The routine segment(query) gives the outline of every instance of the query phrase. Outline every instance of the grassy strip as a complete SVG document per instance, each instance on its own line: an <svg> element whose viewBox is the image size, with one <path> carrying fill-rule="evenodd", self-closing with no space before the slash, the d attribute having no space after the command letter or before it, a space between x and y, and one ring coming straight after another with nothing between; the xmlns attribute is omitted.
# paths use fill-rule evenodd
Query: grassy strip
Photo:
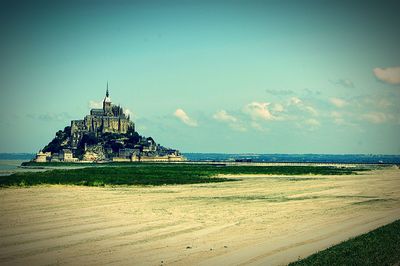
<svg viewBox="0 0 400 266"><path fill-rule="evenodd" d="M217 164L206 164L202 163L200 164L170 163L144 162L118 162L96 163L48 162L47 163L25 162L21 165L34 168L42 168L51 167L55 168L76 167L127 167L152 168L159 167L164 169L167 168L171 169L171 168L196 170L200 170L220 174L267 174L290 175L319 174L323 175L352 174L358 171L366 171L372 169L371 167L365 168L366 167L354 168L344 168L328 166L269 166L247 165L227 165L223 163Z"/></svg>
<svg viewBox="0 0 400 266"><path fill-rule="evenodd" d="M116 185L153 185L176 184L188 184L216 182L231 181L231 179L219 178L213 178L203 173L186 171L182 168L180 172L175 168L170 169L158 168L153 169L141 167L91 167L79 169L59 169L42 172L35 172L17 173L10 176L4 176L0 177L0 186L28 186L42 184L57 184L80 185L93 186Z"/></svg>
<svg viewBox="0 0 400 266"><path fill-rule="evenodd" d="M371 265L393 265L400 262L400 220L399 220L392 223L365 234L349 240L325 250L317 253L297 262L290 263L289 266L316 265L358 265L362 266Z"/></svg>
<svg viewBox="0 0 400 266"><path fill-rule="evenodd" d="M152 185L175 184L187 184L232 181L238 179L220 178L214 178L219 174L264 174L287 175L297 175L312 174L329 175L352 174L355 170L331 167L297 166L230 166L195 164L140 164L136 164L101 167L90 167L78 169L58 169L42 172L36 172L16 173L12 175L0 177L0 186L18 186L44 184L59 184L82 185L96 186L109 185Z"/></svg>

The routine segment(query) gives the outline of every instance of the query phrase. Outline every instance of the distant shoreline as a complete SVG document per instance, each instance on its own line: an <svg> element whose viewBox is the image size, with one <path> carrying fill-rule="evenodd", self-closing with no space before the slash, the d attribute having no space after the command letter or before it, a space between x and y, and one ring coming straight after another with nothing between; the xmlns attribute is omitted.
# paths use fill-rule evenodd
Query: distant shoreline
<svg viewBox="0 0 400 266"><path fill-rule="evenodd" d="M203 165L226 166L324 166L341 167L378 166L392 166L399 165L399 163L354 163L320 162L251 162L229 161L193 161L171 162L109 162L106 161L102 162L50 162L44 163L28 162L24 162L24 165L19 166L22 168L34 168L59 167L72 166L70 167L79 166L105 166L103 167L111 166L125 166L141 164L199 164Z"/></svg>
<svg viewBox="0 0 400 266"><path fill-rule="evenodd" d="M225 163L238 162L249 163L281 163L285 164L294 163L305 163L342 164L375 164L384 165L400 164L400 155L390 155L368 154L255 154L244 153L240 154L220 153L182 153L184 157L188 159L191 162L202 162ZM35 154L27 153L0 153L0 160L20 160L29 161L35 157Z"/></svg>

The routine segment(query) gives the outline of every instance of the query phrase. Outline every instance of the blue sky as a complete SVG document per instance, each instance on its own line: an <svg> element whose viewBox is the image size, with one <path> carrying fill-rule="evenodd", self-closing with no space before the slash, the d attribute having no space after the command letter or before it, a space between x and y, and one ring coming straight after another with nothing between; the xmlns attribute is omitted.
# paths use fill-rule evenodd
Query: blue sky
<svg viewBox="0 0 400 266"><path fill-rule="evenodd" d="M82 118L103 99L107 80L110 86L110 95L113 102L129 109L140 134L153 137L162 145L177 148L184 152L325 153L363 153L400 154L400 19L397 2L335 1L277 1L62 1L4 2L0 10L0 56L1 97L0 132L0 152L36 152L51 140L57 130L69 125L70 120Z"/></svg>

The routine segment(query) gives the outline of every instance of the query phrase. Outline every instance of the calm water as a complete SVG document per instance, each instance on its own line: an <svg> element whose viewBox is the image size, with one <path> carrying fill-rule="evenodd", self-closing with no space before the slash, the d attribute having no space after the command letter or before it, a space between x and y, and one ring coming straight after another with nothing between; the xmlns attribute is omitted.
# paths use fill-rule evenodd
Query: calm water
<svg viewBox="0 0 400 266"><path fill-rule="evenodd" d="M26 153L0 153L0 175L4 175L4 173L8 173L11 171L9 170L14 170L18 168L18 166L20 166L22 162L31 160L35 156L34 154Z"/></svg>
<svg viewBox="0 0 400 266"><path fill-rule="evenodd" d="M19 166L22 165L20 164L26 160L0 160L0 171L5 170L11 170L15 169Z"/></svg>
<svg viewBox="0 0 400 266"><path fill-rule="evenodd" d="M361 154L343 155L321 154L229 154L207 153L184 153L183 155L190 160L195 161L233 161L237 160L257 162L300 162L323 163L362 163L377 164L381 163L390 164L400 164L400 155L373 155Z"/></svg>
<svg viewBox="0 0 400 266"><path fill-rule="evenodd" d="M23 170L17 167L20 166L22 162L27 161L25 160L0 160L0 176L8 175L17 171L20 171Z"/></svg>

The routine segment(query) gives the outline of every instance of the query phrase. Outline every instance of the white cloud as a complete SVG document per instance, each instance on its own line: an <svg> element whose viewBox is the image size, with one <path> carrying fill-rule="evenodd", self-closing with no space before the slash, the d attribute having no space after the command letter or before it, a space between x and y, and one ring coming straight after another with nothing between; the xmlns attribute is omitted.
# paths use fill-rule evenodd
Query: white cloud
<svg viewBox="0 0 400 266"><path fill-rule="evenodd" d="M228 114L225 110L221 110L219 111L213 115L213 117L215 120L223 122L228 124L230 128L234 129L233 130L242 132L247 131L247 129L237 118L232 115Z"/></svg>
<svg viewBox="0 0 400 266"><path fill-rule="evenodd" d="M185 111L179 108L172 114L180 120L187 125L192 127L196 127L198 126L197 122L188 116Z"/></svg>
<svg viewBox="0 0 400 266"><path fill-rule="evenodd" d="M258 123L253 121L254 122L250 122L252 123L250 124L253 129L254 127L254 129L262 132L269 131L263 127Z"/></svg>
<svg viewBox="0 0 400 266"><path fill-rule="evenodd" d="M89 108L94 108L98 109L103 107L102 104L101 100L100 102L92 100L91 99L88 103Z"/></svg>
<svg viewBox="0 0 400 266"><path fill-rule="evenodd" d="M130 116L132 119L133 115L133 112L129 109L125 108L127 109L124 109L124 113L126 116Z"/></svg>
<svg viewBox="0 0 400 266"><path fill-rule="evenodd" d="M309 105L306 105L302 100L297 97L291 97L289 101L288 106L295 106L299 109L303 111L305 111L311 114L311 115L316 116L318 115L318 111L313 107Z"/></svg>
<svg viewBox="0 0 400 266"><path fill-rule="evenodd" d="M316 127L320 126L320 122L318 120L311 118L312 119L308 119L304 121L304 125L305 124L312 127Z"/></svg>
<svg viewBox="0 0 400 266"><path fill-rule="evenodd" d="M386 109L392 106L394 106L393 105L392 101L385 97L381 97L380 95L368 95L370 96L365 96L360 99L355 103L359 105L360 106L364 106L369 108L374 107L378 108L379 109Z"/></svg>
<svg viewBox="0 0 400 266"><path fill-rule="evenodd" d="M317 110L313 107L311 106L304 106L304 109L311 114L315 116L319 115L318 114Z"/></svg>
<svg viewBox="0 0 400 266"><path fill-rule="evenodd" d="M237 118L229 114L224 110L221 110L219 111L213 115L213 118L216 120L226 122L237 122Z"/></svg>
<svg viewBox="0 0 400 266"><path fill-rule="evenodd" d="M379 99L374 101L374 102L377 107L383 108L387 108L393 105L393 103L387 99L383 98Z"/></svg>
<svg viewBox="0 0 400 266"><path fill-rule="evenodd" d="M373 69L373 72L376 77L380 80L387 83L392 84L400 84L400 67L390 67L386 68L377 68Z"/></svg>
<svg viewBox="0 0 400 266"><path fill-rule="evenodd" d="M229 124L229 125L233 130L243 132L247 131L247 128L243 125L239 123L231 123L233 124Z"/></svg>
<svg viewBox="0 0 400 266"><path fill-rule="evenodd" d="M311 131L313 131L319 128L320 124L321 123L317 120L313 118L308 118L310 119L302 119L304 120L299 119L295 124L298 128L305 129Z"/></svg>
<svg viewBox="0 0 400 266"><path fill-rule="evenodd" d="M381 112L369 112L371 113L367 113L361 116L362 119L369 122L376 124L380 124L386 122L393 117L391 117L391 116Z"/></svg>
<svg viewBox="0 0 400 266"><path fill-rule="evenodd" d="M335 124L340 125L347 125L346 121L342 118L335 118L334 121Z"/></svg>
<svg viewBox="0 0 400 266"><path fill-rule="evenodd" d="M302 100L297 97L291 97L289 101L289 105L298 105L302 103Z"/></svg>
<svg viewBox="0 0 400 266"><path fill-rule="evenodd" d="M329 101L334 105L339 108L341 108L347 105L348 103L346 100L339 98L332 97L334 98L330 98Z"/></svg>
<svg viewBox="0 0 400 266"><path fill-rule="evenodd" d="M281 104L278 103L274 104L274 105L272 109L274 112L283 112L284 110L284 106Z"/></svg>
<svg viewBox="0 0 400 266"><path fill-rule="evenodd" d="M271 103L261 102L253 102L251 103L246 105L243 110L246 114L250 115L250 117L254 120L260 119L265 120L272 120L276 118L271 114L271 113L268 108L268 107L270 104Z"/></svg>
<svg viewBox="0 0 400 266"><path fill-rule="evenodd" d="M342 118L342 113L336 112L338 111L335 111L331 112L331 117L336 118Z"/></svg>
<svg viewBox="0 0 400 266"><path fill-rule="evenodd" d="M343 117L343 113L337 112L338 111L333 111L330 113L330 117L332 117L335 124L340 125L345 125L347 124Z"/></svg>

